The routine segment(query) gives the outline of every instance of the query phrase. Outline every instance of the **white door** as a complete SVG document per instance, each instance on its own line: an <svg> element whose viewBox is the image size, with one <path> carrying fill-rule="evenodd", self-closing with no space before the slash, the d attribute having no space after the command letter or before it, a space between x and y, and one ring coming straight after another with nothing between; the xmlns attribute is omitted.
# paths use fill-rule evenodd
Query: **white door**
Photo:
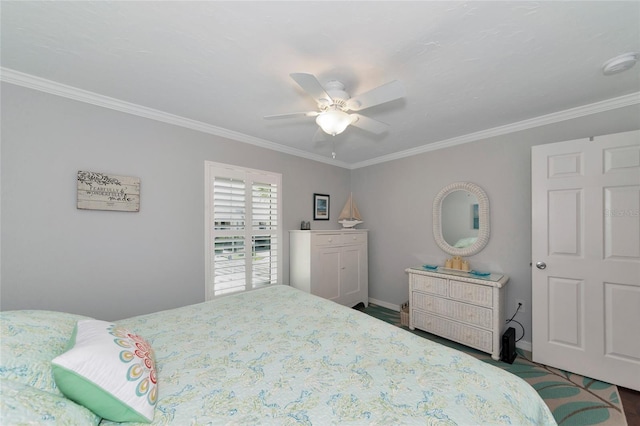
<svg viewBox="0 0 640 426"><path fill-rule="evenodd" d="M532 252L533 260L532 283L532 349L534 361L640 391L640 132L635 131L597 137L592 140L578 140L532 147Z"/></svg>

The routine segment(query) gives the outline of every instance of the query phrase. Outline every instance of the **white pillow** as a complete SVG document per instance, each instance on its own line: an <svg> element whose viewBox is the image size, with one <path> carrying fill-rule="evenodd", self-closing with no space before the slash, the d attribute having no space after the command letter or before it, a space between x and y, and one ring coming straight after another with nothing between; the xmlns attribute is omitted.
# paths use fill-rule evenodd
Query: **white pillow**
<svg viewBox="0 0 640 426"><path fill-rule="evenodd" d="M77 322L69 346L69 350L51 361L55 382L64 395L89 409L103 418L116 422L149 422L153 420L158 391L154 358L151 346L141 337L124 328L105 321L93 320L82 320Z"/></svg>

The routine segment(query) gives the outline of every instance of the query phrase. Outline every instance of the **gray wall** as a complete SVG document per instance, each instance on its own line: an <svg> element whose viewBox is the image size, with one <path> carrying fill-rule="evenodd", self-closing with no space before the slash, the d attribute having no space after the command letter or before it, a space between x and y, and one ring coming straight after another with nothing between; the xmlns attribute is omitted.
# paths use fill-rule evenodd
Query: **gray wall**
<svg viewBox="0 0 640 426"><path fill-rule="evenodd" d="M43 309L69 311L109 320L204 301L204 161L208 160L283 173L284 242L284 283L288 283L288 229L299 229L301 220L310 220L314 229L337 227L336 221L312 221L312 193L331 194L331 217L336 218L349 193L350 177L349 170L158 122L7 84L2 84L1 207L1 309ZM78 169L139 177L141 181L141 207L139 213L76 210L76 174Z"/></svg>
<svg viewBox="0 0 640 426"><path fill-rule="evenodd" d="M3 83L2 87L0 309L44 309L68 311L111 320L197 302L204 301L204 160L208 160L283 173L284 237L284 283L288 283L288 229L298 229L301 220L311 220L312 193L331 194L331 218L336 218L351 189L365 222L361 227L369 229L369 259L370 297L397 306L408 299L408 285L404 268L425 263L442 263L447 255L436 246L431 231L431 202L441 188L455 181L473 181L486 191L491 205L491 237L485 250L469 259L473 268L502 272L512 277L507 289L508 308L515 308L515 298L527 301L526 312L517 316L526 328L528 341L531 331L530 280L531 242L530 146L540 144L639 129L640 108L636 106L431 152L350 171L309 160ZM76 174L79 169L141 177L141 211L137 213L76 210ZM335 220L311 222L314 229L337 228Z"/></svg>
<svg viewBox="0 0 640 426"><path fill-rule="evenodd" d="M527 334L522 343L530 342L531 330L531 181L530 148L535 145L632 130L640 128L640 108L635 106L583 118L444 149L354 170L352 176L352 187L354 196L369 232L370 249L369 254L369 298L399 306L408 299L408 282L404 269L425 264L443 264L448 255L435 244L432 231L432 201L443 187L456 181L470 181L482 187L489 197L491 234L487 247L477 255L468 258L472 268L500 272L511 276L507 289L507 313L510 317L515 311L516 299L524 299L526 312L515 317L524 325ZM518 338L522 332L516 326Z"/></svg>

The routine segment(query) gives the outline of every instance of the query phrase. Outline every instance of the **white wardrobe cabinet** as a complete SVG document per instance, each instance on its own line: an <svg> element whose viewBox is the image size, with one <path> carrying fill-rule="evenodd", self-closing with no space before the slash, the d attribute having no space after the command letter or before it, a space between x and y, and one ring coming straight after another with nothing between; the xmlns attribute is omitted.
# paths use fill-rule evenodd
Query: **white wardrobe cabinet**
<svg viewBox="0 0 640 426"><path fill-rule="evenodd" d="M368 303L368 272L367 249L367 230L348 230L323 231L309 230L290 230L290 285L294 287L350 307L362 302L366 307Z"/></svg>

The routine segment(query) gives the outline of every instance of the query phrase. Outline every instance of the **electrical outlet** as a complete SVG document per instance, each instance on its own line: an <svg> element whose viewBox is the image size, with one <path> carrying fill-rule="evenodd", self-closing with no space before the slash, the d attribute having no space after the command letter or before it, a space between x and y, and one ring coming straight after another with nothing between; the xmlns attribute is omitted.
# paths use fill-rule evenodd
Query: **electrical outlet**
<svg viewBox="0 0 640 426"><path fill-rule="evenodd" d="M525 304L524 300L518 299L515 300L516 304L516 309L518 306L518 304L521 304L520 308L518 312L519 313L525 313L526 311Z"/></svg>

